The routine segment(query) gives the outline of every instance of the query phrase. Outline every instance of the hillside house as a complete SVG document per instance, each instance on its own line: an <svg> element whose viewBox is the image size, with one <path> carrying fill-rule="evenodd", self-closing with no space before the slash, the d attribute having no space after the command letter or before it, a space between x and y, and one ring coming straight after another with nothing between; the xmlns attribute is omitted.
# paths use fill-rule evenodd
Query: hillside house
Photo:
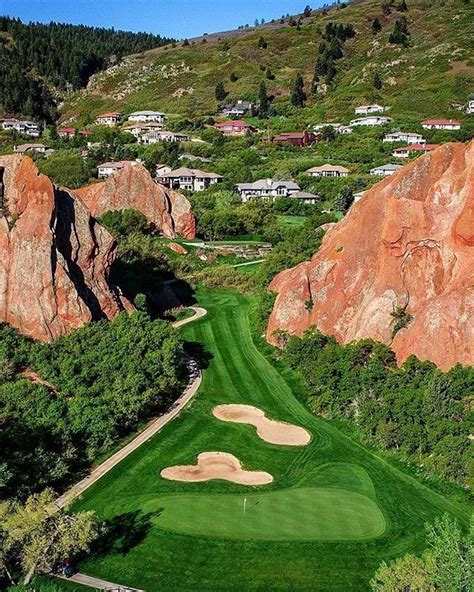
<svg viewBox="0 0 474 592"><path fill-rule="evenodd" d="M407 144L425 144L426 140L421 134L406 132L394 132L385 135L382 142L391 142L389 143L398 142L403 142Z"/></svg>
<svg viewBox="0 0 474 592"><path fill-rule="evenodd" d="M63 128L59 128L57 131L58 135L62 138L70 138L75 136L76 134L76 129L72 127L67 127Z"/></svg>
<svg viewBox="0 0 474 592"><path fill-rule="evenodd" d="M128 164L131 166L135 166L140 163L139 159L134 161L115 161L103 163L97 166L98 172L98 178L106 178L117 172L121 170Z"/></svg>
<svg viewBox="0 0 474 592"><path fill-rule="evenodd" d="M306 131L300 132L282 133L277 135L273 137L272 141L277 144L284 144L289 143L294 146L301 147L312 144L317 141L317 137L313 132L309 132L305 130Z"/></svg>
<svg viewBox="0 0 474 592"><path fill-rule="evenodd" d="M128 121L135 122L143 122L141 123L150 122L154 122L164 124L166 116L162 113L154 111L139 111L131 113L128 117Z"/></svg>
<svg viewBox="0 0 474 592"><path fill-rule="evenodd" d="M144 134L150 132L160 130L164 127L162 123L154 122L146 122L144 123L136 123L123 127L122 131L132 134L136 138L138 138Z"/></svg>
<svg viewBox="0 0 474 592"><path fill-rule="evenodd" d="M307 170L306 173L314 177L347 177L350 173L349 169L339 165L326 164L317 167L313 167Z"/></svg>
<svg viewBox="0 0 474 592"><path fill-rule="evenodd" d="M458 121L449 119L441 119L437 120L433 119L429 119L421 122L421 124L424 129L429 129L448 130L452 131L461 129L461 125Z"/></svg>
<svg viewBox="0 0 474 592"><path fill-rule="evenodd" d="M250 101L239 100L235 103L227 104L222 106L220 112L221 116L239 118L251 113L253 105Z"/></svg>
<svg viewBox="0 0 474 592"><path fill-rule="evenodd" d="M372 115L367 117L355 119L350 122L350 126L354 127L355 126L381 126L386 125L392 122L392 118L383 116Z"/></svg>
<svg viewBox="0 0 474 592"><path fill-rule="evenodd" d="M301 191L300 187L292 181L287 181L279 180L275 181L271 179L262 179L251 183L240 183L235 186L243 202L255 199L273 200L278 197L289 197Z"/></svg>
<svg viewBox="0 0 474 592"><path fill-rule="evenodd" d="M21 134L26 135L32 137L40 137L41 131L39 125L34 122L27 120L19 120L15 118L8 118L3 121L2 126L3 130L10 131L14 130Z"/></svg>
<svg viewBox="0 0 474 592"><path fill-rule="evenodd" d="M85 130L79 130L78 134L81 136L86 137L88 137L92 135L93 133L92 131L83 129Z"/></svg>
<svg viewBox="0 0 474 592"><path fill-rule="evenodd" d="M320 195L309 193L311 192L299 191L288 196L292 198L292 199L296 199L303 203L310 204L314 205L322 199Z"/></svg>
<svg viewBox="0 0 474 592"><path fill-rule="evenodd" d="M154 130L146 133L139 137L139 142L147 145L154 144L162 142L182 142L189 141L189 136L185 134L179 133L175 133L170 131L164 130Z"/></svg>
<svg viewBox="0 0 474 592"><path fill-rule="evenodd" d="M365 105L355 108L355 114L364 115L368 115L376 113L383 113L385 109L383 106L377 104L373 104L371 105Z"/></svg>
<svg viewBox="0 0 474 592"><path fill-rule="evenodd" d="M387 163L387 164L377 167L370 169L369 173L375 176L379 176L383 177L392 175L399 169L403 168L403 166L398 164Z"/></svg>
<svg viewBox="0 0 474 592"><path fill-rule="evenodd" d="M185 167L181 167L164 174L157 177L158 182L162 183L172 189L186 190L191 191L202 191L206 189L211 185L215 184L222 181L223 177L217 174L204 171L197 169L192 169Z"/></svg>
<svg viewBox="0 0 474 592"><path fill-rule="evenodd" d="M399 158L407 158L411 156L416 153L421 153L428 152L438 147L438 144L416 144L397 148L392 152L392 156Z"/></svg>
<svg viewBox="0 0 474 592"><path fill-rule="evenodd" d="M232 120L228 121L215 123L214 127L225 136L244 136L255 133L257 131L256 128L242 120Z"/></svg>
<svg viewBox="0 0 474 592"><path fill-rule="evenodd" d="M155 176L157 177L161 177L166 174L170 173L173 169L168 165L160 163L157 163L155 169Z"/></svg>
<svg viewBox="0 0 474 592"><path fill-rule="evenodd" d="M111 112L109 113L104 113L97 116L96 115L95 122L98 125L104 125L109 127L113 127L120 123L121 117L121 112Z"/></svg>
<svg viewBox="0 0 474 592"><path fill-rule="evenodd" d="M54 150L45 145L41 143L27 143L15 146L14 147L14 153L23 155L29 152L35 152L49 156Z"/></svg>
<svg viewBox="0 0 474 592"><path fill-rule="evenodd" d="M368 190L363 191L359 192L358 192L354 194L353 193L354 201L353 203L356 203L362 199L362 197L366 194Z"/></svg>
<svg viewBox="0 0 474 592"><path fill-rule="evenodd" d="M467 114L471 114L474 113L474 99L469 99L465 107L465 111Z"/></svg>

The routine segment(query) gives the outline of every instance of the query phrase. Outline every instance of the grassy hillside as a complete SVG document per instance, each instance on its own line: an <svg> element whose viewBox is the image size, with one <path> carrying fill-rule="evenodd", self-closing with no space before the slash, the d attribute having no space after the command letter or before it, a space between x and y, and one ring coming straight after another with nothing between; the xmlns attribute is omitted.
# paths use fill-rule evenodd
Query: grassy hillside
<svg viewBox="0 0 474 592"><path fill-rule="evenodd" d="M67 99L62 109L62 118L84 124L92 121L92 116L104 110L115 109L127 112L144 108L153 108L190 118L215 113L218 105L214 95L215 85L223 81L230 100L239 98L256 99L260 82L265 80L279 115L289 116L288 123L299 124L315 123L324 119L349 121L357 104L376 101L391 107L390 114L414 120L428 116L460 116L451 107L452 103L464 104L469 93L473 91L474 65L472 58L472 5L464 0L408 0L408 12L397 11L396 4L390 5L390 14L384 14L380 0L368 0L355 4L338 6L304 20L301 27L283 25L279 28L258 28L235 36L211 37L193 41L188 45L168 46L125 58L120 64L93 77L86 91L79 91ZM352 23L356 32L355 37L345 42L343 59L337 61L338 73L326 93L311 95L310 88L323 31L329 21L346 24ZM307 110L296 110L289 105L289 90L298 71L303 74L309 98ZM388 43L397 17L406 16L411 40L408 47ZM377 16L383 28L377 35L372 33L372 22ZM383 88L376 91L372 83L376 71L382 80ZM258 42L262 35L268 46L260 49ZM266 78L265 72L268 67L275 79ZM238 79L232 83L229 77L234 72Z"/></svg>

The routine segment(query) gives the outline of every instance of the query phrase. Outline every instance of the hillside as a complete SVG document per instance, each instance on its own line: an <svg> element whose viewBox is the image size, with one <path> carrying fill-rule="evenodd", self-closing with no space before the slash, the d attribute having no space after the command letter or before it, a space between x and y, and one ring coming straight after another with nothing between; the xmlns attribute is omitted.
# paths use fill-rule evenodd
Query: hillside
<svg viewBox="0 0 474 592"><path fill-rule="evenodd" d="M229 99L256 99L260 82L265 81L270 94L275 96L274 104L278 115L289 115L306 123L349 116L354 106L368 102L379 102L390 106L392 113L417 120L421 117L460 115L451 109L452 104L464 104L472 88L474 68L470 55L472 38L472 10L469 4L456 0L429 2L425 0L409 1L407 12L401 12L395 4L382 6L380 1L367 0L356 4L337 6L326 11L315 13L298 27L285 24L275 29L275 23L256 29L235 31L233 35L204 38L174 47L170 45L125 58L121 63L92 77L86 90L73 94L62 107L62 120L88 124L92 116L104 110L121 110L127 113L140 108L156 109L192 118L215 113L218 106L214 93L217 84L223 81ZM311 89L318 49L328 22L353 25L356 35L344 43L343 57L335 62L337 74L326 90L324 78L320 79L322 92L312 95ZM309 99L308 108L302 112L289 106L289 91L298 72L303 74ZM408 47L389 43L389 35L400 17L405 17L410 35ZM372 84L376 72L381 79L383 87L377 91ZM374 35L372 25L375 18L379 19L383 29ZM259 47L259 40L263 35L267 48Z"/></svg>

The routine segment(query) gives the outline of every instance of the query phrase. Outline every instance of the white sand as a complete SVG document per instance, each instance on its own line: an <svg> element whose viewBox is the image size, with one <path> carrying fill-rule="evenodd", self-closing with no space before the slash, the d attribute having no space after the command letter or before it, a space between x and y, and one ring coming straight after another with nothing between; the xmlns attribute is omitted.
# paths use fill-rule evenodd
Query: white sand
<svg viewBox="0 0 474 592"><path fill-rule="evenodd" d="M311 439L311 434L301 427L269 419L265 415L263 411L253 406L236 404L220 405L213 408L213 415L220 420L224 421L249 424L254 425L260 438L270 443L280 445L298 446L307 445Z"/></svg>
<svg viewBox="0 0 474 592"><path fill-rule="evenodd" d="M267 484L273 481L273 477L269 473L262 471L248 471L243 469L238 458L231 454L222 452L204 452L198 455L198 460L197 465L189 465L169 467L162 470L160 475L164 478L170 480L192 482L200 482L215 479L225 480L244 485L262 485Z"/></svg>

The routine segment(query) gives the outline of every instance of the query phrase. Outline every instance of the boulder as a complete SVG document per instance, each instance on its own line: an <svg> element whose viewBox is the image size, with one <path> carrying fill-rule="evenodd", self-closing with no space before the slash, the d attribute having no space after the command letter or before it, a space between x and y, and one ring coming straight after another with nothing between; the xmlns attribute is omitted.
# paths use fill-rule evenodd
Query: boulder
<svg viewBox="0 0 474 592"><path fill-rule="evenodd" d="M127 163L123 168L103 181L102 181L74 191L81 198L93 216L97 217L108 211L114 210L133 209L140 211L147 219L157 233L169 238L174 238L179 235L185 238L195 238L195 221L189 201L181 194L154 182L148 171L140 164L132 165Z"/></svg>
<svg viewBox="0 0 474 592"><path fill-rule="evenodd" d="M81 201L70 191L54 186L50 179L39 173L30 157L0 156L0 320L10 324L24 334L40 340L50 340L67 333L94 319L111 318L129 305L109 281L109 270L116 256L115 241L108 231L95 221Z"/></svg>
<svg viewBox="0 0 474 592"><path fill-rule="evenodd" d="M474 144L448 143L421 157L374 186L351 209L344 219L326 232L321 248L312 259L277 275L269 287L278 294L269 322L266 338L275 345L278 340L278 330L300 335L311 326L317 326L323 333L333 335L341 344L368 337L392 346L400 364L412 353L422 360L431 360L444 370L458 363L474 365ZM395 312L401 312L408 325L394 332Z"/></svg>

